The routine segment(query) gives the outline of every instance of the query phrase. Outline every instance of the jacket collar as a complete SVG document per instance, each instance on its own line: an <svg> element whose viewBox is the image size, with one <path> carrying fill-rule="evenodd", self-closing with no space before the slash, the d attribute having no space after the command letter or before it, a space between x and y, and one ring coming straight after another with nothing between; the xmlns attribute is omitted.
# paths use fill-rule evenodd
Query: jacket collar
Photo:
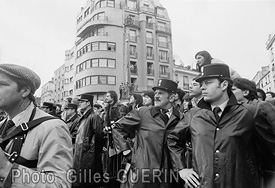
<svg viewBox="0 0 275 188"><path fill-rule="evenodd" d="M234 105L238 104L237 100L234 94L232 93L234 92L230 92L229 99L229 100L226 107L234 106ZM207 102L202 98L198 104L198 107L204 109L212 110L211 107L210 103Z"/></svg>
<svg viewBox="0 0 275 188"><path fill-rule="evenodd" d="M160 109L156 107L152 107L151 109L151 113L152 117L156 117L159 113L160 115ZM180 112L173 107L173 109L172 114L178 118L180 118Z"/></svg>

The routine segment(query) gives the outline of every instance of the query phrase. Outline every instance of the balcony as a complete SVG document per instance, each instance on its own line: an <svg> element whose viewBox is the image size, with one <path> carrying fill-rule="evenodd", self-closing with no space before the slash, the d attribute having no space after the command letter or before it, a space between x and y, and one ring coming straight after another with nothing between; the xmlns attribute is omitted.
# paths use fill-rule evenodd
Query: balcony
<svg viewBox="0 0 275 188"><path fill-rule="evenodd" d="M147 75L152 76L154 76L154 69L150 68L147 68Z"/></svg>
<svg viewBox="0 0 275 188"><path fill-rule="evenodd" d="M138 28L139 29L140 28L140 24L138 20L135 20L130 17L126 18L124 21L124 25L129 27Z"/></svg>
<svg viewBox="0 0 275 188"><path fill-rule="evenodd" d="M169 78L170 76L170 72L166 72L160 71L159 74L159 76L165 78Z"/></svg>
<svg viewBox="0 0 275 188"><path fill-rule="evenodd" d="M161 33L167 34L171 35L171 28L168 26L161 26L157 25L156 28L156 32Z"/></svg>
<svg viewBox="0 0 275 188"><path fill-rule="evenodd" d="M146 37L146 43L151 44L153 44L153 38L150 38Z"/></svg>
<svg viewBox="0 0 275 188"><path fill-rule="evenodd" d="M159 61L164 62L169 62L169 57L163 57L159 56Z"/></svg>
<svg viewBox="0 0 275 188"><path fill-rule="evenodd" d="M146 22L146 28L151 29L153 29L153 23L149 22Z"/></svg>
<svg viewBox="0 0 275 188"><path fill-rule="evenodd" d="M137 42L137 36L129 36L129 41L132 42Z"/></svg>
<svg viewBox="0 0 275 188"><path fill-rule="evenodd" d="M128 10L137 12L138 10L136 6L135 7L127 6L126 5L125 9Z"/></svg>
<svg viewBox="0 0 275 188"><path fill-rule="evenodd" d="M154 58L154 54L147 54L146 58L147 56L147 59L149 59L153 60Z"/></svg>
<svg viewBox="0 0 275 188"><path fill-rule="evenodd" d="M95 19L92 17L83 23L77 30L77 37L81 37L81 38L83 37L91 31L91 29L93 29L95 25L101 25L108 24L108 22L109 20L107 16L102 16Z"/></svg>
<svg viewBox="0 0 275 188"><path fill-rule="evenodd" d="M158 46L161 47L168 48L168 42L166 42L158 41Z"/></svg>
<svg viewBox="0 0 275 188"><path fill-rule="evenodd" d="M74 44L77 46L87 39L91 37L102 36L108 36L108 32L101 32L96 35L91 35L91 34L86 36L86 37L80 39Z"/></svg>
<svg viewBox="0 0 275 188"><path fill-rule="evenodd" d="M141 6L140 8L140 12L144 12L153 13L154 14L155 13L155 9L144 6Z"/></svg>
<svg viewBox="0 0 275 188"><path fill-rule="evenodd" d="M130 57L135 58L137 58L137 52L130 51Z"/></svg>

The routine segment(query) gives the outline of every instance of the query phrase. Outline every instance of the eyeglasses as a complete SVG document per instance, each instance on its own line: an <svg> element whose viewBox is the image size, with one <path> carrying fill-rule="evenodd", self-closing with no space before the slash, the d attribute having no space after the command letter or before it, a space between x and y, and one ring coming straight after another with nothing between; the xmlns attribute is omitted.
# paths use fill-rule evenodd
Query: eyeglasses
<svg viewBox="0 0 275 188"><path fill-rule="evenodd" d="M86 102L90 102L87 100L81 100L79 102L81 103Z"/></svg>

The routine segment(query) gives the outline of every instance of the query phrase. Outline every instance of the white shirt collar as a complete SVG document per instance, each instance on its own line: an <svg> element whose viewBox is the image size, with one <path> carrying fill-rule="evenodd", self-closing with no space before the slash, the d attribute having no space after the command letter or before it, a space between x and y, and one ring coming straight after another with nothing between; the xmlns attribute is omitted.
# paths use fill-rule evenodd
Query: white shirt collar
<svg viewBox="0 0 275 188"><path fill-rule="evenodd" d="M14 123L16 127L22 124L22 123L26 123L28 122L31 115L32 111L34 108L34 104L31 102L29 106L23 111L15 116L12 120Z"/></svg>
<svg viewBox="0 0 275 188"><path fill-rule="evenodd" d="M227 105L227 104L229 100L229 99L225 101L225 102L218 106L212 106L211 104L212 112L215 107L219 107L221 109L221 113L222 113Z"/></svg>

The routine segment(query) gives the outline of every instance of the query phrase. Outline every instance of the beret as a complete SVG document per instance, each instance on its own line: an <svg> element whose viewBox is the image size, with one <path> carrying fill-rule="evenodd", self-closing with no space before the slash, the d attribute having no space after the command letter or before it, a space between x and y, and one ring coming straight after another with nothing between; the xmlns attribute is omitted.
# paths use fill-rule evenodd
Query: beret
<svg viewBox="0 0 275 188"><path fill-rule="evenodd" d="M26 84L31 88L31 92L34 94L35 92L39 87L41 83L41 80L39 76L34 72L28 68L27 68L23 66L12 64L0 64L0 72L6 73L7 75L21 79L26 82Z"/></svg>

